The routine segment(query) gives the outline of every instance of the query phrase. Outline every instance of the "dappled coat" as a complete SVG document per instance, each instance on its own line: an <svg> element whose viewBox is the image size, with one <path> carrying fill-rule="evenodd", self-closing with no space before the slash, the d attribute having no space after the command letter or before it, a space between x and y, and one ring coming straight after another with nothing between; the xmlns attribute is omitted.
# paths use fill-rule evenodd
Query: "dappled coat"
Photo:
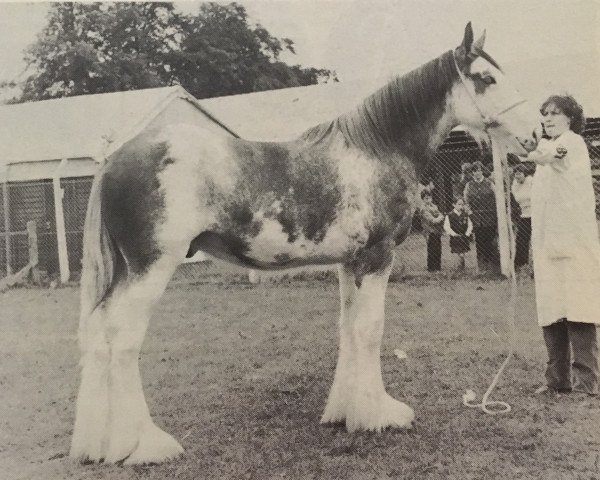
<svg viewBox="0 0 600 480"><path fill-rule="evenodd" d="M590 160L586 145L582 137L569 130L554 140L541 140L536 153L552 160L547 164L538 166L533 180L531 201L533 258L534 262L538 323L542 326L547 326L562 318L577 322L600 323L600 247L595 211L595 198L592 183ZM553 158L557 147L564 147L568 152L561 160Z"/></svg>

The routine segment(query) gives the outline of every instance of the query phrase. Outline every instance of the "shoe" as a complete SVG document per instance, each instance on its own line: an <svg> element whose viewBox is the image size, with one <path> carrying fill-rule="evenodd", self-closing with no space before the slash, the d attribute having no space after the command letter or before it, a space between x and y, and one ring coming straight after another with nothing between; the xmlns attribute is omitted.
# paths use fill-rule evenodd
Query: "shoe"
<svg viewBox="0 0 600 480"><path fill-rule="evenodd" d="M600 395L598 392L590 392L585 390L573 389L572 392L577 394L580 396L587 396L591 398L598 398Z"/></svg>
<svg viewBox="0 0 600 480"><path fill-rule="evenodd" d="M558 397L563 394L567 394L572 392L570 388L557 388L551 387L547 385L543 385L534 391L534 395L549 396Z"/></svg>

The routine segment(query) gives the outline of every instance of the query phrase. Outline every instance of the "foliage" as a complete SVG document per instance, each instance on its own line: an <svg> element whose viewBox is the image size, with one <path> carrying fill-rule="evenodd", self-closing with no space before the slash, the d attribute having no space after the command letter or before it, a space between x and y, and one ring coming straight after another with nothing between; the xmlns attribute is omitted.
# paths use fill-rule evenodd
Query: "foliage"
<svg viewBox="0 0 600 480"><path fill-rule="evenodd" d="M283 51L294 53L294 43L289 38L275 38L262 26L252 24L244 7L236 3L225 4L209 3L201 4L196 14L185 14L176 10L172 3L55 3L51 5L46 26L38 36L37 41L26 50L25 59L32 74L24 82L22 95L17 101L28 101L84 94L102 93L180 84L193 95L199 98L313 84L330 79L337 80L334 72L328 70L287 64L279 59Z"/></svg>

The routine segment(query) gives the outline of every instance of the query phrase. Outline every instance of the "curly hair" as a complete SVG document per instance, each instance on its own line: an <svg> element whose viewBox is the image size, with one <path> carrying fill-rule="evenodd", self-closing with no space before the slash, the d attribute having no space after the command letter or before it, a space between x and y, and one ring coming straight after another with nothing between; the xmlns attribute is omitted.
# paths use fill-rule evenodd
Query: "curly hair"
<svg viewBox="0 0 600 480"><path fill-rule="evenodd" d="M563 95L552 95L541 105L540 112L543 116L548 106L553 105L559 109L570 119L570 129L577 134L583 133L585 126L585 118L582 106L570 95L567 94Z"/></svg>

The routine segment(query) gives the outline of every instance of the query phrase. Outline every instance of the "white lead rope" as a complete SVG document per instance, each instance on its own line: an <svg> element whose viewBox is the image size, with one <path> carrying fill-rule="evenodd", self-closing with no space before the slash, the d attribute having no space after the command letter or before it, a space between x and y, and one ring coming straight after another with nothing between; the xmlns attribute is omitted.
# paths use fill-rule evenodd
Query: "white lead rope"
<svg viewBox="0 0 600 480"><path fill-rule="evenodd" d="M511 282L511 287L510 298L507 311L507 320L510 333L509 350L505 359L482 398L481 403L473 403L477 398L476 393L472 390L467 390L463 396L463 405L470 408L479 408L487 414L494 415L511 412L511 407L507 402L501 401L490 401L489 398L496 386L503 372L513 355L516 338L516 325L515 321L516 315L517 282L516 274L514 266L515 245L514 238L514 232L512 224L511 192L509 183L504 175L504 182L506 217L508 225L509 239L509 271ZM506 168L506 159L504 156L502 166Z"/></svg>
<svg viewBox="0 0 600 480"><path fill-rule="evenodd" d="M509 239L509 271L511 282L511 290L507 313L510 335L509 350L505 359L482 398L481 403L473 403L476 399L476 393L472 390L467 390L463 396L463 404L470 408L480 408L486 413L492 415L511 412L511 406L505 401L490 401L489 399L501 376L513 355L516 336L516 330L515 319L516 311L515 307L517 294L517 281L514 266L514 231L512 227L511 203L510 198L511 190L507 177L503 174L504 184L506 217L508 225ZM499 125L498 117L523 104L526 100L521 98L504 108L500 109L491 116L487 116L482 110L475 96L467 86L467 80L454 55L454 61L457 72L464 88L482 119L485 127L486 132ZM507 160L504 154L501 165L505 170Z"/></svg>

